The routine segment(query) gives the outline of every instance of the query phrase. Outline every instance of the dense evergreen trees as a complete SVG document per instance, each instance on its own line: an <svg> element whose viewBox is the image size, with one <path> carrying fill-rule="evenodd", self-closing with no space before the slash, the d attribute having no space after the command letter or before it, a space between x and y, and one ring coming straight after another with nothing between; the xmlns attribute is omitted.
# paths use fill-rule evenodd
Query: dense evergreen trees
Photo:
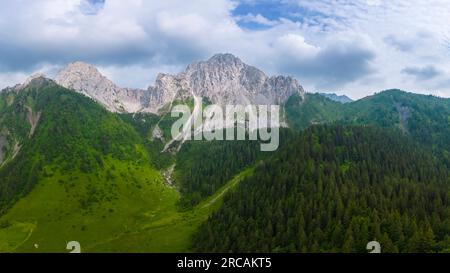
<svg viewBox="0 0 450 273"><path fill-rule="evenodd" d="M450 202L448 169L443 165L438 163L431 154L415 145L407 138L400 135L369 127L337 127L318 126L307 130L272 157L257 167L253 176L241 182L237 189L226 197L224 204L199 230L194 239L198 251L232 252L366 252L366 244L372 240L380 240L383 252L425 252L448 251L450 247Z"/></svg>
<svg viewBox="0 0 450 273"><path fill-rule="evenodd" d="M175 175L175 180L180 189L182 194L181 205L187 207L194 205L215 192L224 184L232 178L237 172L250 164L262 156L259 150L259 143L248 141L237 142L233 141L214 141L210 142L202 141L192 141L186 143L182 148L177 158L177 163Z"/></svg>
<svg viewBox="0 0 450 273"><path fill-rule="evenodd" d="M188 207L194 205L215 192L241 170L257 161L265 158L273 153L263 152L260 151L260 142L247 140L245 141L194 141L186 142L177 156L175 178L176 182L179 187L183 196L181 201L182 205ZM284 129L280 130L280 143L287 143L296 134L290 130Z"/></svg>

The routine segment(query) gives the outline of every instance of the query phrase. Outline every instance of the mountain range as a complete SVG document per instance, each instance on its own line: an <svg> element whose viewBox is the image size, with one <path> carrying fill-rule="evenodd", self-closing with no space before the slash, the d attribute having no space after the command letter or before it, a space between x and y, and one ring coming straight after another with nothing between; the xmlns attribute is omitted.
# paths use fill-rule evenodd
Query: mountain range
<svg viewBox="0 0 450 273"><path fill-rule="evenodd" d="M217 54L208 60L192 64L178 75L159 74L154 85L145 90L118 87L91 65L75 62L62 69L53 80L39 74L0 92L0 252L66 252L67 241L78 241L85 252L363 252L368 240L379 240L386 252L448 252L450 248L450 100L395 90L387 90L353 102L340 103L319 94L307 93L293 77L267 75L230 54ZM261 152L257 141L187 141L177 149L163 149L171 140L170 128L174 121L169 112L171 106L186 102L191 106L201 96L206 102L221 104L280 104L287 126L280 129L280 149L272 152Z"/></svg>
<svg viewBox="0 0 450 273"><path fill-rule="evenodd" d="M204 98L215 104L224 105L233 105L240 104L245 106L250 104L257 105L263 104L267 105L284 103L290 96L297 93L303 95L304 91L295 78L284 76L276 76L268 77L260 70L244 63L238 58L230 54L216 54L208 60L191 64L183 72L176 75L164 74L158 75L154 86L150 86L148 90L121 88L105 77L94 66L78 62L72 63L60 71L55 78L56 83L64 87L74 90L94 99L111 111L126 113L145 112L156 113L165 106L177 99L191 98L195 96Z"/></svg>

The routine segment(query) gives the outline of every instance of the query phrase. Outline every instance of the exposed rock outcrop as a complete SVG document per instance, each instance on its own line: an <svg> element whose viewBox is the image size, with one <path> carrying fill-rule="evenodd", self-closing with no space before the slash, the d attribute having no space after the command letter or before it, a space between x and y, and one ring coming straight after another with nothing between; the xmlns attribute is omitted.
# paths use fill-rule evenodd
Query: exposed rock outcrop
<svg viewBox="0 0 450 273"><path fill-rule="evenodd" d="M185 71L177 75L162 74L158 75L154 86L150 86L147 90L120 88L100 73L94 66L78 62L72 63L59 72L55 80L58 84L86 95L104 105L108 110L116 112L149 112L156 113L176 99L184 100L196 96L208 99L210 102L222 105L275 104L284 103L292 94L297 93L304 96L304 91L295 78L285 76L278 76L268 77L260 70L244 63L238 58L230 54L217 54L208 60L191 64L187 67Z"/></svg>
<svg viewBox="0 0 450 273"><path fill-rule="evenodd" d="M103 105L109 110L115 112L138 112L142 108L140 99L145 91L146 90L136 90L119 87L100 73L94 66L80 62L74 62L65 67L64 69L59 72L55 79L56 83L69 89L72 89L85 95L97 101Z"/></svg>

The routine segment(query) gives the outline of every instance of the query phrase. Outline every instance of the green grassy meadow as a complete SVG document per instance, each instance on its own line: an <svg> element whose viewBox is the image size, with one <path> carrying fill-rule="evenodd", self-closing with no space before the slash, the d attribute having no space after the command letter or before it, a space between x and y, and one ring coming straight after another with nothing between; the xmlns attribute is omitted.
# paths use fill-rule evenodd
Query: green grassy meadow
<svg viewBox="0 0 450 273"><path fill-rule="evenodd" d="M121 162L113 159L107 159L103 170L94 174L84 174L80 173L64 174L56 173L42 180L30 193L15 204L0 220L0 252L70 252L65 248L69 241L80 241L82 252L188 252L191 246L191 237L198 227L213 211L219 207L224 193L239 182L241 178L249 173L251 169L246 170L225 185L215 194L192 209L182 210L178 205L180 196L177 190L165 184L159 172L148 166Z"/></svg>

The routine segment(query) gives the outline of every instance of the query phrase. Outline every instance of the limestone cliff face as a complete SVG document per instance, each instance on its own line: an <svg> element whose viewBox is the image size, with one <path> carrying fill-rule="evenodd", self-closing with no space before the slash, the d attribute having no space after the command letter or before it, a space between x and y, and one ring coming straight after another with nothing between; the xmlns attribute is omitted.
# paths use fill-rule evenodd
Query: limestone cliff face
<svg viewBox="0 0 450 273"><path fill-rule="evenodd" d="M67 66L58 73L55 79L56 83L69 89L72 89L94 99L103 105L109 110L115 112L136 112L140 111L142 107L141 98L145 92L144 90L136 90L119 87L100 73L94 66L80 62L74 62Z"/></svg>
<svg viewBox="0 0 450 273"><path fill-rule="evenodd" d="M86 95L104 105L108 110L116 112L150 112L157 113L164 106L169 104L178 98L185 99L196 96L205 98L214 103L222 105L275 104L284 103L291 95L298 93L303 96L304 92L303 88L293 77L279 76L268 77L260 70L244 63L238 58L230 54L217 54L208 60L191 64L181 73L177 75L159 74L154 85L145 90L121 88L105 77L93 66L79 62L71 63L58 74L55 80L58 84Z"/></svg>
<svg viewBox="0 0 450 273"><path fill-rule="evenodd" d="M185 99L191 97L191 95L189 92L189 86L183 77L176 75L163 74L159 74L155 82L155 85L148 88L148 102L145 109L142 110L145 112L150 112L157 113L162 107L171 103L176 99Z"/></svg>
<svg viewBox="0 0 450 273"><path fill-rule="evenodd" d="M241 104L245 105L250 104L279 104L284 102L293 94L297 92L304 93L303 89L296 80L290 77L279 76L270 78L257 68L245 64L241 60L230 54L217 54L205 62L200 62L189 66L184 73L184 75L193 93L199 96L208 98L213 102L219 104Z"/></svg>

